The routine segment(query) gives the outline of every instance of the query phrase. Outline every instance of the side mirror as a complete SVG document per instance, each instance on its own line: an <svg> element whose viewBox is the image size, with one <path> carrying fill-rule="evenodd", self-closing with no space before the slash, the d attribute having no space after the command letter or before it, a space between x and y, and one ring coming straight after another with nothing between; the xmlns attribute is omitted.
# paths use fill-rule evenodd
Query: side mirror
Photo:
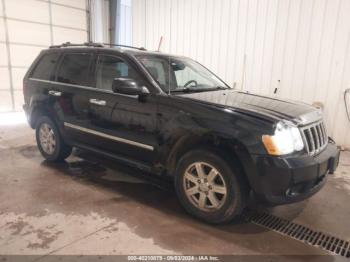
<svg viewBox="0 0 350 262"><path fill-rule="evenodd" d="M128 95L144 95L149 94L149 90L144 86L138 85L140 84L136 81L132 79L126 78L116 78L113 80L112 87L113 92Z"/></svg>

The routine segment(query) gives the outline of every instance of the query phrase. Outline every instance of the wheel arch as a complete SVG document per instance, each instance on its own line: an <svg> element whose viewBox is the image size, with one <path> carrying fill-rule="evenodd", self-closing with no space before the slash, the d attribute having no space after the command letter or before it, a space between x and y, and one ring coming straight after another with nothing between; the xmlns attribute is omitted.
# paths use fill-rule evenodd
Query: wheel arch
<svg viewBox="0 0 350 262"><path fill-rule="evenodd" d="M175 174L176 166L181 157L188 152L192 150L199 149L214 151L218 154L228 163L232 166L239 169L243 175L242 176L251 187L254 183L254 178L251 174L249 166L252 165L251 161L252 161L248 150L245 145L236 139L226 139L215 134L207 134L202 136L195 134L187 134L178 139L178 140L172 148L167 159L166 163L166 167L168 174L172 176Z"/></svg>
<svg viewBox="0 0 350 262"><path fill-rule="evenodd" d="M28 115L28 121L31 128L35 129L38 119L42 116L46 116L53 120L56 124L58 124L57 123L54 112L53 112L52 108L48 105L49 101L47 96L43 95L33 95L30 100L29 106L30 110L29 114Z"/></svg>

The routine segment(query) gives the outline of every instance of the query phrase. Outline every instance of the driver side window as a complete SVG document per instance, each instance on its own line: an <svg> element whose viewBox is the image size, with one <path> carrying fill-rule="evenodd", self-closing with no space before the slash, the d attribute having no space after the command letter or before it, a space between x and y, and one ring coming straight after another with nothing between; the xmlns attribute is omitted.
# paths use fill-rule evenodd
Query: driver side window
<svg viewBox="0 0 350 262"><path fill-rule="evenodd" d="M139 79L137 72L130 66L126 62L119 58L113 56L103 55L99 55L96 70L96 87L100 89L107 90L112 90L112 83L115 78L122 78Z"/></svg>

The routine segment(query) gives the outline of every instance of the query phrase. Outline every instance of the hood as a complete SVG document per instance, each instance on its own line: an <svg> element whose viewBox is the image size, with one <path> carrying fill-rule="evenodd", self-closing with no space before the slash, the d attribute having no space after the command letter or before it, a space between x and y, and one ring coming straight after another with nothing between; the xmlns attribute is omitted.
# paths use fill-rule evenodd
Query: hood
<svg viewBox="0 0 350 262"><path fill-rule="evenodd" d="M236 111L239 111L256 115L273 120L273 121L288 120L293 122L296 124L306 124L322 118L320 111L313 107L313 106L298 102L288 100L284 100L273 97L264 96L242 92L234 90L222 90L218 91L213 91L193 93L186 94L182 94L179 96L207 103L214 104L221 107L226 107Z"/></svg>

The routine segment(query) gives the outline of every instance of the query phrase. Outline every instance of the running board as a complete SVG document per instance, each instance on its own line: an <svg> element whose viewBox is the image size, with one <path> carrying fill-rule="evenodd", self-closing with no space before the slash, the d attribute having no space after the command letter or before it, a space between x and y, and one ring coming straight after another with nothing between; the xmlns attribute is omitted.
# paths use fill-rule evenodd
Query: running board
<svg viewBox="0 0 350 262"><path fill-rule="evenodd" d="M77 147L77 148L96 153L103 156L114 159L130 166L147 172L152 172L153 170L151 166L143 162L135 160L125 157L115 154L107 152L103 150L97 149L96 148L81 144L76 144L76 142L73 146Z"/></svg>

